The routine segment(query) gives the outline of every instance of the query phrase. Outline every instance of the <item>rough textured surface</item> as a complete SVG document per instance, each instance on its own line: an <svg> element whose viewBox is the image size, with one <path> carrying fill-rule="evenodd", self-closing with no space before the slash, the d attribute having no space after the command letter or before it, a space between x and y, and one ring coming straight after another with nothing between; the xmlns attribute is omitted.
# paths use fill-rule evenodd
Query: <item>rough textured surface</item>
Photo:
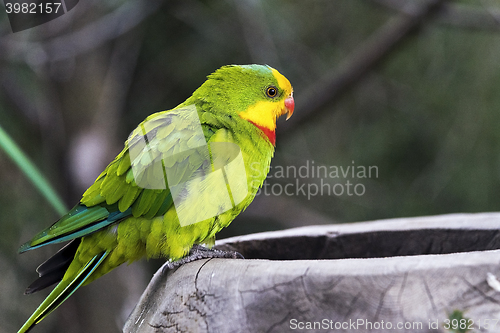
<svg viewBox="0 0 500 333"><path fill-rule="evenodd" d="M368 222L344 225L314 226L233 238L218 242L218 248L236 250L248 259L215 259L201 260L186 264L175 270L158 271L124 327L124 332L287 332L293 331L323 332L328 330L342 332L454 332L445 328L446 320L454 310L459 310L467 320L461 323L482 332L500 332L500 321L493 325L500 314L500 293L492 288L494 282L487 283L488 272L500 278L500 241L498 229L500 225L500 213L484 214L461 214ZM487 328L483 327L486 319L491 319Z"/></svg>

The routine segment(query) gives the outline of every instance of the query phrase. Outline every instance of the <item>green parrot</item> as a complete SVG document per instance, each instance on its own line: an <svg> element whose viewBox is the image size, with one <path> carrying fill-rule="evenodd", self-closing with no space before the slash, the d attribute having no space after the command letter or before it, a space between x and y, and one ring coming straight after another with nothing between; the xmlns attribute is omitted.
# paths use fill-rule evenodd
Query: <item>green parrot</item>
<svg viewBox="0 0 500 333"><path fill-rule="evenodd" d="M173 265L205 257L237 257L236 254L202 248L202 244L212 247L216 233L226 226L251 203L266 178L274 152L276 119L286 113L290 117L294 110L293 90L289 81L274 68L260 65L229 65L217 70L183 103L173 109L151 114L130 134L123 150L105 169L83 195L79 203L50 227L40 232L31 240L20 247L20 253L53 243L70 242L37 268L39 278L26 289L27 295L57 283L57 285L17 333L27 332L53 311L78 289L126 262L130 263L141 258L165 258Z"/></svg>

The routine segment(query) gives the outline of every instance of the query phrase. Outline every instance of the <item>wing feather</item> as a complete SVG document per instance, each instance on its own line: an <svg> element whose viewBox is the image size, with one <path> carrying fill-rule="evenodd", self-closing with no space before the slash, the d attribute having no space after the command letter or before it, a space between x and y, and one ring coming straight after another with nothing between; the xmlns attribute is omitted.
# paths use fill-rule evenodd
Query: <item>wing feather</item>
<svg viewBox="0 0 500 333"><path fill-rule="evenodd" d="M66 241L87 235L130 216L151 218L165 214L174 204L169 186L177 185L191 180L210 171L210 157L206 138L199 119L195 105L158 113L149 117L134 130L125 144L125 148L107 167L83 195L80 203L53 225L40 233L20 248L21 252L48 244Z"/></svg>

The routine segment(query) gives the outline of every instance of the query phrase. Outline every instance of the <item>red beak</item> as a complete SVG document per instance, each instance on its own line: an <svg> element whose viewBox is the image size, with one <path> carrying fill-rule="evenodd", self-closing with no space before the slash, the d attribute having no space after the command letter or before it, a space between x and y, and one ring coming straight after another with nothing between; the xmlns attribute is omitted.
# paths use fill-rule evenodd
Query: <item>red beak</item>
<svg viewBox="0 0 500 333"><path fill-rule="evenodd" d="M288 120L293 114L295 105L293 97L293 92L285 99L284 103L285 107L287 110L287 116L286 120Z"/></svg>

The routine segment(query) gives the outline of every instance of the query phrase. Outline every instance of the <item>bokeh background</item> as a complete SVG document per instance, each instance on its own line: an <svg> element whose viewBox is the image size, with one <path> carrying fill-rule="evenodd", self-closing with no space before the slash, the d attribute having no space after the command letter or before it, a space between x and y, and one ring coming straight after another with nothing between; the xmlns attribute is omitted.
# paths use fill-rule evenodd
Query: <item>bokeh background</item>
<svg viewBox="0 0 500 333"><path fill-rule="evenodd" d="M39 168L70 208L118 152L132 129L149 114L174 107L186 99L204 80L206 76L224 64L268 63L289 78L295 88L296 112L289 121L279 120L274 166L320 165L329 167L377 166L377 177L296 177L268 179L269 189L276 183L274 194L262 195L218 238L312 224L343 223L388 218L466 212L499 211L500 205L500 5L496 0L447 1L425 0L209 0L81 0L73 10L52 22L13 34L3 7L0 3L0 125ZM46 291L23 297L24 288L36 278L35 267L59 248L55 246L19 255L16 249L41 229L53 223L59 216L4 152L0 150L0 332L15 332L45 297ZM76 293L33 332L118 332L161 261L139 262L119 268ZM292 195L277 195L280 186L299 181L307 189L310 184L363 184L364 195L304 195L299 191Z"/></svg>

